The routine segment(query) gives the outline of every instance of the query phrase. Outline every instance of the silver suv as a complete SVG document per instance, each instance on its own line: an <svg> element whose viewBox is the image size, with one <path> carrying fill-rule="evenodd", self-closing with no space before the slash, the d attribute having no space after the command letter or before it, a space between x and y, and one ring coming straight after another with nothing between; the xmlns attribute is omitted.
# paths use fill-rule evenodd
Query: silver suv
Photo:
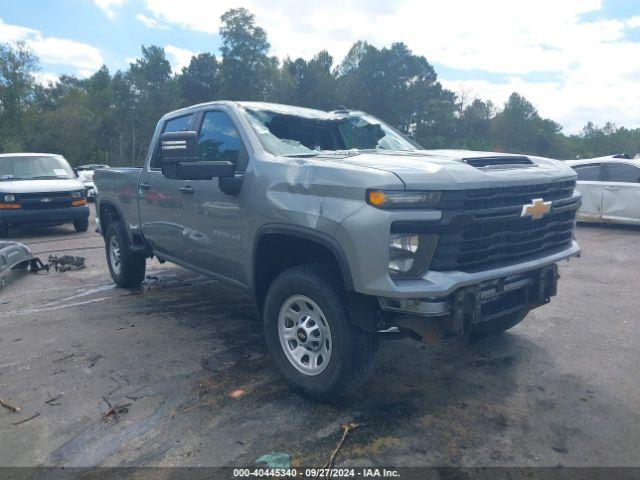
<svg viewBox="0 0 640 480"><path fill-rule="evenodd" d="M521 321L531 309L544 304L556 293L558 261L580 253L572 234L580 198L574 190L576 173L560 162L538 157L467 151L426 150L381 121L363 112L344 110L329 112L272 104L244 102L212 102L169 113L159 120L144 167L97 170L95 180L98 189L97 210L111 276L118 285L132 288L144 279L145 259L153 255L252 292L263 318L267 343L284 378L295 391L319 399L331 399L368 377L380 335L407 335L418 338L439 338L447 334L486 334L504 331Z"/></svg>

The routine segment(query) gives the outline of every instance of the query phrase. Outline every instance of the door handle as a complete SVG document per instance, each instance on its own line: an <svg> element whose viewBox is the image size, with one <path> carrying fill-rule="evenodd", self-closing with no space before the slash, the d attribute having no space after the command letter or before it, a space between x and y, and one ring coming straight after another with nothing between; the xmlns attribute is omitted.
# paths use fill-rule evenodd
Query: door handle
<svg viewBox="0 0 640 480"><path fill-rule="evenodd" d="M606 186L604 187L606 190L610 190L615 191L619 190L619 187L615 186Z"/></svg>
<svg viewBox="0 0 640 480"><path fill-rule="evenodd" d="M180 187L179 189L181 193L185 194L190 195L194 194L194 190L189 186L184 186L186 187Z"/></svg>
<svg viewBox="0 0 640 480"><path fill-rule="evenodd" d="M142 183L138 185L141 190L149 190L151 189L151 185L147 183Z"/></svg>

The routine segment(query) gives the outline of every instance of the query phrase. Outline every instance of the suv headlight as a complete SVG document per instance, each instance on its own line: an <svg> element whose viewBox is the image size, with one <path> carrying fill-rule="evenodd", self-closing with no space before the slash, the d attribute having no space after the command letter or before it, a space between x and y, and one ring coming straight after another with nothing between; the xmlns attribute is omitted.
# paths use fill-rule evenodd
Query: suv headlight
<svg viewBox="0 0 640 480"><path fill-rule="evenodd" d="M388 272L390 276L395 278L400 277L414 278L420 276L424 273L432 259L437 243L438 235L413 233L392 233L390 236Z"/></svg>
<svg viewBox="0 0 640 480"><path fill-rule="evenodd" d="M71 193L71 198L74 199L79 199L84 197L84 192L82 191L75 191Z"/></svg>
<svg viewBox="0 0 640 480"><path fill-rule="evenodd" d="M4 198L4 202L15 202L16 200L16 199L15 195L11 194L5 194L3 198Z"/></svg>
<svg viewBox="0 0 640 480"><path fill-rule="evenodd" d="M366 196L366 202L377 208L386 209L408 209L431 208L437 206L441 196L441 192L437 191L396 191L368 190Z"/></svg>

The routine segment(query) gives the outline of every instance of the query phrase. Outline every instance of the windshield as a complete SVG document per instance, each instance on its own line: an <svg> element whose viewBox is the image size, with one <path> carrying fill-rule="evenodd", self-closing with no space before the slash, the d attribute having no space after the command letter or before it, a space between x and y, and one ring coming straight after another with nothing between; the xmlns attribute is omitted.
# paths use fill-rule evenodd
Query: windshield
<svg viewBox="0 0 640 480"><path fill-rule="evenodd" d="M0 157L0 181L26 180L41 179L68 179L76 177L73 171L66 161L62 157L52 156L35 156L16 156Z"/></svg>
<svg viewBox="0 0 640 480"><path fill-rule="evenodd" d="M254 130L257 134L265 150L275 155L290 156L312 156L330 152L340 152L348 155L351 151L370 150L415 150L419 148L399 133L372 116L362 113L331 113L319 112L316 116L312 112L307 115L301 110L296 114L244 107L244 109Z"/></svg>

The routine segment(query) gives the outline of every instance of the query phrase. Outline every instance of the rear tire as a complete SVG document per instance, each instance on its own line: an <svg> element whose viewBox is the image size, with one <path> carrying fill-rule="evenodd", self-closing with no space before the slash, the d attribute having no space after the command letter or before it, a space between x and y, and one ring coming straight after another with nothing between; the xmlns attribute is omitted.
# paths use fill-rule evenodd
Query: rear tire
<svg viewBox="0 0 640 480"><path fill-rule="evenodd" d="M131 252L128 245L128 240L121 222L117 221L113 221L109 225L105 239L105 247L107 264L113 281L120 287L125 288L138 287L145 278L146 261L145 257Z"/></svg>
<svg viewBox="0 0 640 480"><path fill-rule="evenodd" d="M89 220L87 219L83 219L85 220L78 220L73 222L74 227L76 232L86 232L88 229L89 224Z"/></svg>
<svg viewBox="0 0 640 480"><path fill-rule="evenodd" d="M263 319L267 344L275 362L290 388L295 392L314 400L331 401L364 382L370 374L378 343L376 334L355 327L350 320L346 293L338 273L320 264L308 264L291 268L281 273L269 287L265 302Z"/></svg>
<svg viewBox="0 0 640 480"><path fill-rule="evenodd" d="M500 318L487 322L483 322L473 325L471 333L472 337L480 338L492 335L500 334L519 324L525 318L529 312L528 309L510 314Z"/></svg>
<svg viewBox="0 0 640 480"><path fill-rule="evenodd" d="M9 234L9 226L7 225L0 225L0 238L7 238Z"/></svg>

